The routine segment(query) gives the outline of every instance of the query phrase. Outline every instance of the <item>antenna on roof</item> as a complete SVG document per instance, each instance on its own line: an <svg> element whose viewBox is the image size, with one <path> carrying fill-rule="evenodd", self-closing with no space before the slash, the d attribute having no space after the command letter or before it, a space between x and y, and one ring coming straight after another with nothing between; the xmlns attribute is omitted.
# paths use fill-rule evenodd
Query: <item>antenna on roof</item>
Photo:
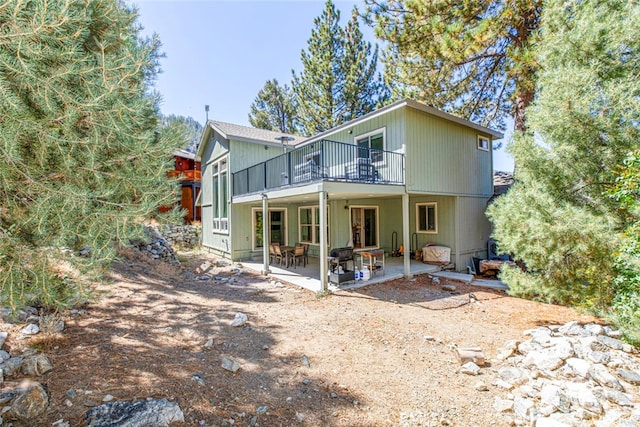
<svg viewBox="0 0 640 427"><path fill-rule="evenodd" d="M209 105L205 105L206 120L205 125L208 121L208 115L209 109Z"/></svg>

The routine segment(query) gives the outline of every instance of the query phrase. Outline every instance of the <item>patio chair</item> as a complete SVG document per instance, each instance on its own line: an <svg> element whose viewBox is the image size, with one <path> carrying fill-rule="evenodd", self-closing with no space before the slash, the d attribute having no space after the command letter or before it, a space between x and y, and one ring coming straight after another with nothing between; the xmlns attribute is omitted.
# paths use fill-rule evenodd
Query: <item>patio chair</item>
<svg viewBox="0 0 640 427"><path fill-rule="evenodd" d="M302 244L302 245L304 249L304 253L303 258L305 267L309 262L308 255L309 244Z"/></svg>
<svg viewBox="0 0 640 427"><path fill-rule="evenodd" d="M276 253L275 255L275 252L274 245L272 242L269 246L269 263L271 263L274 261Z"/></svg>
<svg viewBox="0 0 640 427"><path fill-rule="evenodd" d="M293 250L290 254L292 264L295 269L297 263L298 266L302 260L303 266L306 267L306 262L304 256L304 246L295 246Z"/></svg>
<svg viewBox="0 0 640 427"><path fill-rule="evenodd" d="M275 261L277 261L282 265L285 260L285 256L284 255L281 251L280 246L279 244L273 244L274 253L274 257Z"/></svg>

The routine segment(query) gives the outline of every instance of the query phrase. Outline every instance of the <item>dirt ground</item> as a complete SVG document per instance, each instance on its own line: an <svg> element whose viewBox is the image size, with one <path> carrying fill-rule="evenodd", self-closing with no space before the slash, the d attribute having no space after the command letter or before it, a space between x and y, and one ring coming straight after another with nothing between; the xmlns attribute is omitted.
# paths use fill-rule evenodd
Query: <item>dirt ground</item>
<svg viewBox="0 0 640 427"><path fill-rule="evenodd" d="M62 313L68 328L58 336L31 338L51 360L55 369L41 378L52 400L43 427L64 418L72 426L81 426L84 412L110 394L117 400L131 401L148 398L166 398L179 404L188 426L421 426L440 425L469 426L508 425L503 416L495 414L492 405L495 396L507 394L491 384L500 363L495 360L476 377L461 374L454 347L480 347L487 358L492 359L507 340L521 338L524 330L542 325L595 320L569 309L508 297L502 292L457 284L457 293L445 292L425 275L323 296L288 285L277 285L256 274L233 271L233 266L213 267L208 273L219 278L234 277L234 282L196 280L198 267L206 261L215 262L215 257L201 253L181 254L182 265L178 267L133 256L115 264L111 283L102 287L102 297L79 312ZM222 357L234 358L241 366L235 374L220 367ZM230 326L238 311L248 314L248 323L240 328ZM475 384L483 380L489 391L476 391ZM29 340L9 345L30 345Z"/></svg>

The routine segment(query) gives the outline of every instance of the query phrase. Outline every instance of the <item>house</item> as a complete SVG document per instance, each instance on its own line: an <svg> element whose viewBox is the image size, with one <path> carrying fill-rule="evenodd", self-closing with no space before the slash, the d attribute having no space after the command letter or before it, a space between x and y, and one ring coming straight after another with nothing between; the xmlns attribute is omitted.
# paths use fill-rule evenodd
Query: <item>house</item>
<svg viewBox="0 0 640 427"><path fill-rule="evenodd" d="M180 180L181 191L180 204L183 209L187 212L184 218L186 223L190 223L201 220L201 208L195 204L201 189L201 163L195 160L195 153L184 150L180 150L173 153L175 164L175 169L168 172L168 177L178 177Z"/></svg>
<svg viewBox="0 0 640 427"><path fill-rule="evenodd" d="M307 242L312 256L327 260L329 248L352 246L356 252L380 249L388 253L398 245L404 245L404 276L411 277L410 257L412 252L430 243L448 247L455 270L464 271L473 256L485 255L491 226L484 214L487 201L493 194L492 166L492 141L503 137L500 133L443 112L416 101L407 99L394 103L317 135L305 138L214 121L207 122L196 158L203 166L203 185L199 203L202 207L203 245L218 254L233 260L263 260L264 272L269 271L267 241L291 245L295 242ZM327 280L327 262L320 261L319 276L324 288Z"/></svg>

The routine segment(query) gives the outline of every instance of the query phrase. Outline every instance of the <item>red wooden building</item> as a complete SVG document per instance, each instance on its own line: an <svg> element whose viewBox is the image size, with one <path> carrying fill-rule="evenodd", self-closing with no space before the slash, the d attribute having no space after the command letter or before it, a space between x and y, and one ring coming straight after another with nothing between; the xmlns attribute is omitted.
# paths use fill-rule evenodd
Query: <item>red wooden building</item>
<svg viewBox="0 0 640 427"><path fill-rule="evenodd" d="M201 163L195 161L195 154L184 150L173 152L175 160L175 169L168 173L169 177L179 177L181 186L181 207L188 212L185 216L185 222L190 223L201 220L201 208L196 205L196 200L200 192L201 186Z"/></svg>

